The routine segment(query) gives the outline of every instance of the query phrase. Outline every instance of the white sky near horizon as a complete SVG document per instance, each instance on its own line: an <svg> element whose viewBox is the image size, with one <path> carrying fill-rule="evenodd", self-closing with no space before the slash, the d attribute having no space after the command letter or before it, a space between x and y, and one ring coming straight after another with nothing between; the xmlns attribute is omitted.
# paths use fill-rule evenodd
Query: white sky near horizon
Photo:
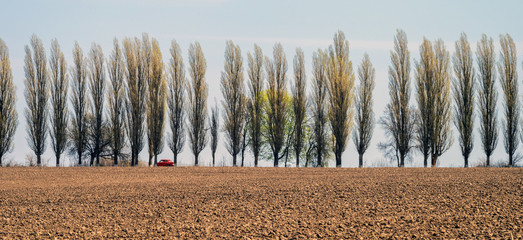
<svg viewBox="0 0 523 240"><path fill-rule="evenodd" d="M520 16L523 5L521 1L450 0L436 1L407 0L403 1L300 1L280 0L255 1L227 0L151 0L96 0L92 1L76 0L55 0L41 1L22 0L18 1L1 1L0 36L8 46L17 96L17 107L19 123L15 136L13 151L6 156L4 161L25 164L26 155L32 153L26 141L26 131L24 87L24 45L28 45L32 33L42 38L48 58L51 40L57 38L70 68L72 64L72 47L77 40L86 55L90 49L91 43L95 42L101 45L106 58L111 54L113 38L139 37L145 32L160 42L164 63L169 60L169 49L171 40L177 40L184 53L186 62L189 43L200 41L208 66L206 76L209 89L208 104L209 108L222 99L219 84L224 59L225 41L230 39L241 47L245 68L247 52L252 52L254 42L262 48L264 55L271 57L274 43L279 42L283 44L288 64L288 87L293 80L292 63L296 47L301 47L305 54L308 88L309 93L312 68L312 54L317 48L327 49L336 30L344 31L350 45L350 55L355 73L365 52L369 54L376 71L376 87L374 91L374 111L377 119L381 116L388 101L388 69L393 39L396 29L402 29L407 33L411 55L411 67L419 56L418 48L424 37L432 40L443 39L450 53L454 53L454 43L462 32L466 33L474 51L476 43L483 33L495 39L496 59L499 59L499 34L509 33L517 44L519 83L521 83L523 52L523 30ZM382 127L377 123L370 147L365 155L366 166L394 165L385 161L382 153L377 149L377 144L386 140ZM456 129L452 125L454 144L440 159L440 166L453 167L463 166ZM472 165L479 163L484 156L479 137L479 126L476 118L474 147L470 160ZM351 138L343 157L343 167L357 167L358 156ZM224 147L224 134L222 131L217 156L218 164L230 165L233 160ZM503 134L500 123L500 138L492 161L508 161L503 144ZM194 158L186 141L185 151L180 156L182 165L193 165ZM49 139L44 157L49 164L54 167L54 156ZM201 165L208 165L211 161L210 150L207 146L200 156ZM416 152L407 166L422 166L422 155ZM498 92L498 122L503 120L502 110L503 94ZM172 153L166 145L160 158L172 158ZM414 85L411 85L411 105L415 105ZM142 160L147 161L147 146L140 154ZM272 166L272 159L263 160L261 166ZM246 165L252 165L251 153L249 151ZM411 84L415 71L411 68ZM499 79L496 85L500 91Z"/></svg>

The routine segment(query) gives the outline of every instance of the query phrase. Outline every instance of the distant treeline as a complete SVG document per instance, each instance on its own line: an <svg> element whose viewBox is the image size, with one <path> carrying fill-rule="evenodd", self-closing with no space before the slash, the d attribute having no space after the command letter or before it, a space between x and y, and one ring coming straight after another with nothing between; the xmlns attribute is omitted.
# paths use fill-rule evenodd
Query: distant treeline
<svg viewBox="0 0 523 240"><path fill-rule="evenodd" d="M59 167L62 154L74 156L78 165L99 166L101 159L110 159L117 165L137 166L139 153L147 146L150 167L155 165L166 144L172 152L175 165L187 139L197 166L200 152L209 144L212 150L213 166L220 133L225 135L225 147L232 156L234 166L244 166L246 149L253 154L255 167L261 159L272 159L274 165L293 163L297 166L325 166L328 159L334 155L337 167L341 166L343 153L351 136L359 155L359 167L364 165L364 154L369 146L376 121L373 109L373 90L375 86L375 70L368 55L364 56L355 74L349 55L349 42L340 30L334 35L333 42L327 49L319 49L313 53L311 86L307 87L304 52L298 47L293 60L292 76L288 76L288 63L281 43L274 44L272 59L265 55L257 44L244 62L240 48L231 41L226 42L224 67L221 76L222 103L208 111L206 73L206 61L199 43L195 42L189 46L187 63L176 40L171 43L169 62L165 64L157 40L145 34L140 38L125 38L121 43L115 38L112 53L106 59L99 44L94 44L86 55L75 42L72 64L67 64L57 40L52 40L49 58L41 41L35 34L25 48L25 97L27 104L24 114L27 124L27 140L37 159L37 166L42 165L41 156L46 150L48 136ZM520 139L520 98L518 90L516 46L508 33L500 36L501 51L497 60L492 39L483 34L474 55L465 34L455 43L454 55L450 55L441 38L433 42L425 38L420 47L420 55L412 66L406 33L399 29L395 35L389 70L389 89L390 101L378 121L388 137L378 147L401 168L414 149L420 151L424 158L424 166L436 166L439 158L453 144L451 126L455 125L465 167L469 165L468 157L473 149L474 120L477 114L480 120L479 132L487 166L498 141L498 125L502 126L504 148L508 155L508 166L515 166L515 155ZM15 107L16 97L7 46L0 38L0 166L3 156L13 148L13 137L19 121ZM501 83L503 98L503 119L498 119L496 80ZM414 91L414 105L410 105L411 86ZM411 85L411 69L415 82ZM356 87L356 75L360 83Z"/></svg>

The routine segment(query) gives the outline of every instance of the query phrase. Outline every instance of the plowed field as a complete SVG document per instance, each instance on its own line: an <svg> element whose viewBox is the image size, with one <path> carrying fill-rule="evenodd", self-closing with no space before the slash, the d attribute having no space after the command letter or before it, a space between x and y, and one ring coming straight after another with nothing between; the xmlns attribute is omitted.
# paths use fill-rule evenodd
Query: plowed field
<svg viewBox="0 0 523 240"><path fill-rule="evenodd" d="M480 168L462 169L399 169L395 168L365 169L226 168L193 167L189 168L0 168L0 238L233 238L432 238L523 238L523 169Z"/></svg>

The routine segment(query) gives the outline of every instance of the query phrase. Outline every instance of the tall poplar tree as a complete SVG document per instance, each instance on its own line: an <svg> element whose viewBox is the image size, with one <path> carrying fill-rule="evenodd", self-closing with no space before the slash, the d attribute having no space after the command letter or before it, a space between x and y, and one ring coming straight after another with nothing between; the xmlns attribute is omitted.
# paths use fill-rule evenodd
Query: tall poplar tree
<svg viewBox="0 0 523 240"><path fill-rule="evenodd" d="M329 117L332 133L334 137L334 142L333 151L335 155L336 167L341 167L342 163L342 155L346 147L348 137L350 134L352 123L354 99L354 82L355 78L352 67L352 63L349 59L349 43L342 31L338 31L333 38L334 43L329 48L329 57L327 71L327 78L329 82L329 96L330 100L329 111Z"/></svg>
<svg viewBox="0 0 523 240"><path fill-rule="evenodd" d="M189 107L188 111L189 127L189 134L191 149L195 158L195 165L198 166L200 152L204 149L207 143L208 139L206 127L207 117L207 99L208 93L207 84L205 80L205 74L207 66L203 52L199 43L195 42L190 45L189 50L189 70L191 78L191 85L189 88Z"/></svg>
<svg viewBox="0 0 523 240"><path fill-rule="evenodd" d="M372 136L375 124L374 120L373 105L373 92L375 84L375 70L370 60L369 56L365 54L362 62L358 70L358 74L360 82L356 96L356 110L355 129L353 137L354 142L359 155L359 168L363 167L363 155L369 146Z"/></svg>
<svg viewBox="0 0 523 240"><path fill-rule="evenodd" d="M473 58L471 48L466 36L463 32L461 36L455 44L456 49L454 54L453 63L455 76L454 83L454 99L455 103L454 120L455 125L459 133L459 139L461 151L464 158L464 166L468 168L470 154L473 148L474 107L475 99L475 74L473 64Z"/></svg>
<svg viewBox="0 0 523 240"><path fill-rule="evenodd" d="M50 138L51 136L51 144L55 153L56 162L56 166L60 166L60 157L67 147L68 141L67 133L69 124L68 121L68 109L67 104L68 86L69 86L68 82L67 65L64 56L56 39L52 41L51 54L49 61L50 66L51 88L51 103L52 109Z"/></svg>
<svg viewBox="0 0 523 240"><path fill-rule="evenodd" d="M18 115L16 109L16 94L11 68L8 49L4 41L0 38L0 168L2 165L2 160L5 154L13 149L13 137L18 124Z"/></svg>
<svg viewBox="0 0 523 240"><path fill-rule="evenodd" d="M242 140L242 134L245 127L246 114L246 97L244 92L243 63L240 47L236 45L231 41L227 41L226 46L225 55L224 70L221 76L221 89L223 96L224 119L223 128L226 134L226 147L233 158L233 166L237 166L237 155L240 153Z"/></svg>
<svg viewBox="0 0 523 240"><path fill-rule="evenodd" d="M518 87L517 64L517 52L515 43L509 34L500 35L500 43L501 47L500 62L498 66L501 84L504 95L504 105L505 121L503 125L504 127L504 146L509 159L508 164L511 168L514 164L514 156L519 144L519 140L518 136L520 131L519 127L520 103Z"/></svg>
<svg viewBox="0 0 523 240"><path fill-rule="evenodd" d="M481 122L480 127L480 133L483 147L486 157L486 166L490 166L490 158L497 145L498 139L497 112L496 108L497 100L497 91L495 87L495 57L494 46L492 38L488 38L484 33L477 46L476 56L478 67L478 77L480 85L479 92L479 99L478 103L480 111Z"/></svg>
<svg viewBox="0 0 523 240"><path fill-rule="evenodd" d="M25 48L25 64L24 68L25 74L25 95L27 106L25 113L27 124L28 142L29 146L34 152L37 158L37 165L42 166L41 155L45 152L46 146L48 123L48 98L49 94L48 85L49 84L48 73L45 50L41 41L35 34L31 38L31 48L26 45Z"/></svg>

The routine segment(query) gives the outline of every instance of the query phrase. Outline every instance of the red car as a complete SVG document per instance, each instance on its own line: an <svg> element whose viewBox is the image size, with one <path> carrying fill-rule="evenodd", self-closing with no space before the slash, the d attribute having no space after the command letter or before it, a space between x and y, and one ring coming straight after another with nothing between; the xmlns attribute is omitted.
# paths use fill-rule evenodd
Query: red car
<svg viewBox="0 0 523 240"><path fill-rule="evenodd" d="M157 164L157 166L174 166L174 162L168 159L161 159Z"/></svg>

